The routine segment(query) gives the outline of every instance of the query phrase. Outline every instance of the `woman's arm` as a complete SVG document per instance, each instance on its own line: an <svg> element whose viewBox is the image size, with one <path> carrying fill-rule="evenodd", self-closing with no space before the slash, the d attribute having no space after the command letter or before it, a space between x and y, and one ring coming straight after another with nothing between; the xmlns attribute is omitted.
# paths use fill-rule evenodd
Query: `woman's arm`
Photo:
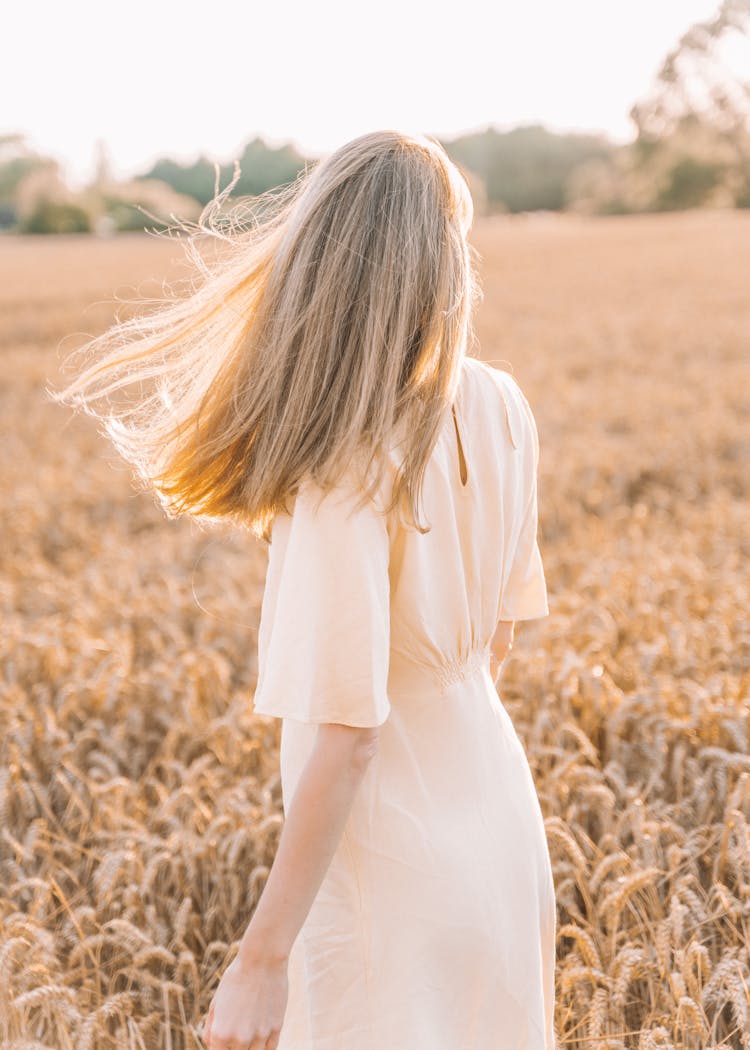
<svg viewBox="0 0 750 1050"><path fill-rule="evenodd" d="M320 723L312 751L302 771L285 819L276 855L260 899L241 941L238 958L254 963L286 960L309 911L342 836L357 789L371 759L377 750L378 727L359 728L336 723Z"/></svg>
<svg viewBox="0 0 750 1050"><path fill-rule="evenodd" d="M368 764L377 749L378 728L359 728L337 723L320 723L313 749L303 769L287 813L274 862L259 902L241 940L239 953L225 971L210 1005L202 1035L209 1050L228 1050L233 1046L262 1045L270 1050L277 1047L287 1003L288 987L287 967L291 948L307 915L342 836L354 797Z"/></svg>

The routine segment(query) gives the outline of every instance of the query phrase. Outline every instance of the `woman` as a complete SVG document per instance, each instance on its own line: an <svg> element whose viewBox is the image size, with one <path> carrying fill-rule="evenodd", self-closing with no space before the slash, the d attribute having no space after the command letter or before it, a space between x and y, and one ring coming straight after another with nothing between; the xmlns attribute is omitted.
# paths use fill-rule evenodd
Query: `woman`
<svg viewBox="0 0 750 1050"><path fill-rule="evenodd" d="M554 993L555 896L542 816L526 755L496 689L496 668L512 645L514 621L548 615L546 585L537 539L538 436L529 403L511 376L467 353L477 286L468 235L473 207L466 183L440 146L429 138L386 131L359 136L319 163L278 196L267 195L246 229L237 219L198 228L218 235L227 252L210 267L194 253L203 278L187 295L146 316L121 322L86 347L95 357L59 397L92 413L172 514L231 520L271 543L259 634L259 671L254 711L283 719L280 753L285 825L264 892L210 1003L202 1038L211 1050L552 1050Z"/></svg>

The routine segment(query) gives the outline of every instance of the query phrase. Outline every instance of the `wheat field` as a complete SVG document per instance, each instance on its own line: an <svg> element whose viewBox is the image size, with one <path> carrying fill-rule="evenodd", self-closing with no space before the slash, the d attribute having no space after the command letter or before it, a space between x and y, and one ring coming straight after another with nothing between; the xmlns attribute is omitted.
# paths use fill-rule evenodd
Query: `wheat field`
<svg viewBox="0 0 750 1050"><path fill-rule="evenodd" d="M474 229L484 291L476 322L482 357L513 370L534 408L540 435L540 538L550 595L550 617L520 625L498 688L528 752L546 822L558 900L557 1021L561 1048L750 1048L750 213L713 212L590 219L544 216L483 218ZM137 234L112 239L0 237L2 479L0 749L0 1044L5 1050L198 1049L200 1029L213 989L255 907L282 827L277 721L251 713L265 550L250 536L166 519L90 424L43 397L65 353L110 322L119 296L159 294L162 280L181 273L182 252L176 242Z"/></svg>

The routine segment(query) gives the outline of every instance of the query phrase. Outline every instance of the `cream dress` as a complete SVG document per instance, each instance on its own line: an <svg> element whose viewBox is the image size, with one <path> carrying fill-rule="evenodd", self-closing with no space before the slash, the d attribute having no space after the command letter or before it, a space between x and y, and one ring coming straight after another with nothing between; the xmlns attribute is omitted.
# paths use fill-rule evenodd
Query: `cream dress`
<svg viewBox="0 0 750 1050"><path fill-rule="evenodd" d="M288 1003L278 1050L552 1050L556 915L554 885L541 810L525 752L491 677L488 646L499 620L524 620L548 615L546 584L537 538L538 433L528 401L511 375L468 355L462 362L458 390L427 467L423 507L433 530L422 535L371 504L355 510L357 493L342 486L322 498L308 483L301 486L291 511L274 521L259 632L259 675L254 704L256 713L283 718L280 761L284 810L288 808L321 721L380 727L379 747L361 782L343 836L290 956Z"/></svg>

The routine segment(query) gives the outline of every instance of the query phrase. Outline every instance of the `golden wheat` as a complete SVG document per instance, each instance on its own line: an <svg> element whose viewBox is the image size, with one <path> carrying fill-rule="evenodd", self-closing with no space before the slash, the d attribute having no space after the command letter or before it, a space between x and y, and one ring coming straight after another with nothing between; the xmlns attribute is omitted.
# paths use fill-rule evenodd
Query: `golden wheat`
<svg viewBox="0 0 750 1050"><path fill-rule="evenodd" d="M498 687L527 749L546 820L558 905L556 1019L562 1046L603 1050L750 1048L750 578L750 414L747 333L750 329L750 214L707 212L599 219L501 217L482 220L475 231L486 295L477 322L483 356L496 364L511 363L535 410L541 438L540 535L550 591L550 618L522 625ZM4 453L0 593L4 629L0 638L0 1046L9 1050L177 1050L200 1047L198 1032L219 974L232 956L272 864L281 824L278 723L251 715L265 552L245 536L164 519L154 502L133 490L128 474L89 424L43 399L43 385L56 377L59 356L110 321L118 295L159 293L162 277L179 276L183 256L173 242L126 234L116 239L0 237L0 420Z"/></svg>

